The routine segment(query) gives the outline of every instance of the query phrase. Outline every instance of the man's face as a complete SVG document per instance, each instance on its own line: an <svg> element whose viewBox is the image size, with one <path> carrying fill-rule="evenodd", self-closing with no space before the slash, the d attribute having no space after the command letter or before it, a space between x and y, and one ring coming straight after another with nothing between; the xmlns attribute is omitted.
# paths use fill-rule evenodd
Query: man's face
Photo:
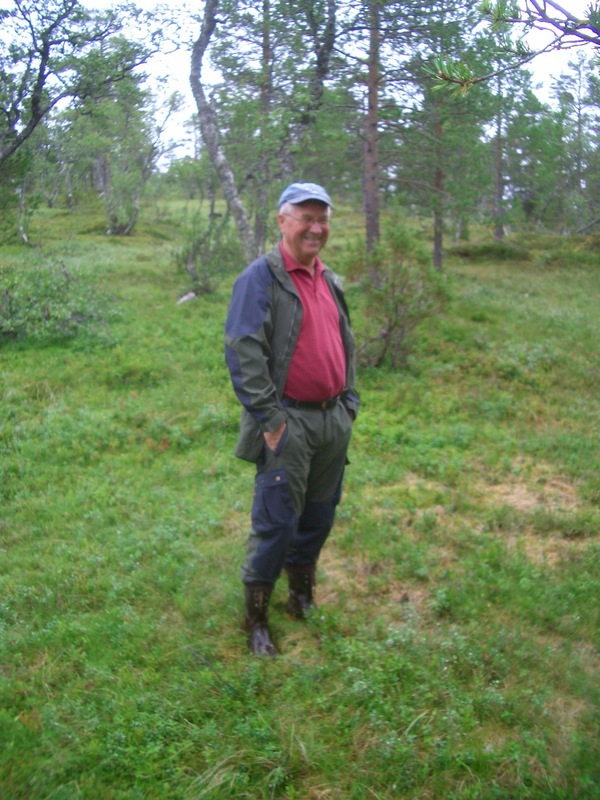
<svg viewBox="0 0 600 800"><path fill-rule="evenodd" d="M330 213L329 208L325 203L310 200L303 203L289 206L284 211L278 215L278 222L286 251L302 265L311 266L314 260L327 241L329 232Z"/></svg>

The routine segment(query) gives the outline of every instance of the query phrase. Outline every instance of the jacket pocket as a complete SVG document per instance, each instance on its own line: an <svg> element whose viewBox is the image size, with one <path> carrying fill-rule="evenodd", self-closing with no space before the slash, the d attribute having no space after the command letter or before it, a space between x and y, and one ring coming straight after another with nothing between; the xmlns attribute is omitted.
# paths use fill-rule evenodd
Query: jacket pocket
<svg viewBox="0 0 600 800"><path fill-rule="evenodd" d="M259 427L254 421L248 412L244 409L242 416L239 435L235 451L235 455L240 458L255 463L259 463L262 459L265 445L263 435Z"/></svg>
<svg viewBox="0 0 600 800"><path fill-rule="evenodd" d="M277 445L275 450L271 451L275 456L279 456L283 450L287 441L289 434L289 424L287 423Z"/></svg>

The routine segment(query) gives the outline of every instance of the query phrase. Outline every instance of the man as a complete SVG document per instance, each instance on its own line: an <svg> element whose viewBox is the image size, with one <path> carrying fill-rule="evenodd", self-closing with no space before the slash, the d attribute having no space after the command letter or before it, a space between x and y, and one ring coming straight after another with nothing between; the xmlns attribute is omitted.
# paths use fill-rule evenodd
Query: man
<svg viewBox="0 0 600 800"><path fill-rule="evenodd" d="M328 239L332 202L324 187L310 183L293 183L284 190L279 201L278 223L282 237L278 246L248 266L235 282L225 328L226 359L234 389L243 409L236 455L257 464L251 529L241 574L245 589L244 627L249 636L249 647L254 654L272 656L278 654L267 625L267 609L273 587L283 569L288 576L290 593L286 611L301 620L315 608L314 591L317 560L331 528L340 494L347 449L359 402L355 389L354 346L347 309L335 275L317 258Z"/></svg>

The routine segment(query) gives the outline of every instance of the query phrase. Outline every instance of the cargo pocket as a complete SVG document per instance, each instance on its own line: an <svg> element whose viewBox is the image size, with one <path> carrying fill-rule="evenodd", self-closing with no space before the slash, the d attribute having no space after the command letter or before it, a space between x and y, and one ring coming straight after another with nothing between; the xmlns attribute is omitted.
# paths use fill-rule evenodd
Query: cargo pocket
<svg viewBox="0 0 600 800"><path fill-rule="evenodd" d="M292 527L295 523L295 515L289 486L285 470L279 469L256 475L255 488L251 515L253 528L256 533L264 535L279 530Z"/></svg>

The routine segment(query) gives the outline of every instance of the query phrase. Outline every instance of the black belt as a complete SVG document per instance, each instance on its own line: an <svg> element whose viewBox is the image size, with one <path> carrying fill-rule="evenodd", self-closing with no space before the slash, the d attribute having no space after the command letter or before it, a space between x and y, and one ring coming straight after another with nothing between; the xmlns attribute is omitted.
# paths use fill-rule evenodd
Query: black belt
<svg viewBox="0 0 600 800"><path fill-rule="evenodd" d="M300 401L286 397L282 397L281 404L285 407L309 410L319 410L323 411L332 409L336 406L340 397L339 395L329 400L310 402L312 401Z"/></svg>

